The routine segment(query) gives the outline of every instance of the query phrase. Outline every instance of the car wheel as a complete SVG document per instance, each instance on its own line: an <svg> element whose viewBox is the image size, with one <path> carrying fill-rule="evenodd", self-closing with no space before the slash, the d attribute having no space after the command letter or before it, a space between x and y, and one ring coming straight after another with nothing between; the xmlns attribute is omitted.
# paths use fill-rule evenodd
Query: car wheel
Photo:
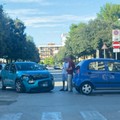
<svg viewBox="0 0 120 120"><path fill-rule="evenodd" d="M2 88L0 89L5 90L6 90L6 85L5 87L4 83L2 79Z"/></svg>
<svg viewBox="0 0 120 120"><path fill-rule="evenodd" d="M83 83L81 86L81 92L86 95L88 95L92 93L93 87L91 83Z"/></svg>
<svg viewBox="0 0 120 120"><path fill-rule="evenodd" d="M22 82L23 81L17 80L15 84L15 86L16 92L21 93L25 92L25 88Z"/></svg>

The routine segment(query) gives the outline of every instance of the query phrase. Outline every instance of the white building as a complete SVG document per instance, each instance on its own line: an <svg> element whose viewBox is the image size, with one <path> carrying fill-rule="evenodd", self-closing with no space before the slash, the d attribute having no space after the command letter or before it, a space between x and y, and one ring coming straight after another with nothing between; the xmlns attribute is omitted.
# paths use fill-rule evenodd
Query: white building
<svg viewBox="0 0 120 120"><path fill-rule="evenodd" d="M66 45L65 44L66 39L67 41L68 34L69 33L62 33L61 36L62 46Z"/></svg>

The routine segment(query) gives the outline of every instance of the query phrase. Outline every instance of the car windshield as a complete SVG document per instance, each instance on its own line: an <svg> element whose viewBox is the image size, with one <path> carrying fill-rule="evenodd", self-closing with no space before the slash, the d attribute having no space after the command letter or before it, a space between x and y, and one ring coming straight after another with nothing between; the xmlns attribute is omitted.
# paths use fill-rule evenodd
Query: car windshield
<svg viewBox="0 0 120 120"><path fill-rule="evenodd" d="M43 69L39 64L35 63L17 63L16 66L18 71L22 71L35 70L43 70Z"/></svg>

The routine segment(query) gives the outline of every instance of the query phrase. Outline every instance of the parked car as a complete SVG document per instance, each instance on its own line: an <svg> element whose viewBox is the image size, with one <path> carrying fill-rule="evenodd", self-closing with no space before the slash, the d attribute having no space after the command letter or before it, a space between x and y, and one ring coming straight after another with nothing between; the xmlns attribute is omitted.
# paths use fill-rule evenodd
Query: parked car
<svg viewBox="0 0 120 120"><path fill-rule="evenodd" d="M7 64L3 70L1 71L2 83L2 88L3 90L7 88L5 87L11 87L15 88L17 92L23 92L40 91L51 91L54 87L54 79L51 73L47 70L45 70L41 69L40 65L34 62L14 62L16 63Z"/></svg>
<svg viewBox="0 0 120 120"><path fill-rule="evenodd" d="M48 70L46 66L47 65L41 64L39 64L40 68L43 70Z"/></svg>
<svg viewBox="0 0 120 120"><path fill-rule="evenodd" d="M60 70L62 68L58 65L55 65L54 68L56 70Z"/></svg>
<svg viewBox="0 0 120 120"><path fill-rule="evenodd" d="M1 79L1 72L5 65L4 63L0 63L0 81Z"/></svg>
<svg viewBox="0 0 120 120"><path fill-rule="evenodd" d="M87 95L92 93L93 90L120 90L120 62L119 60L109 59L105 59L100 58L96 59L92 59L84 60L79 63L76 68L75 73L73 80L74 87L75 87L77 91Z"/></svg>

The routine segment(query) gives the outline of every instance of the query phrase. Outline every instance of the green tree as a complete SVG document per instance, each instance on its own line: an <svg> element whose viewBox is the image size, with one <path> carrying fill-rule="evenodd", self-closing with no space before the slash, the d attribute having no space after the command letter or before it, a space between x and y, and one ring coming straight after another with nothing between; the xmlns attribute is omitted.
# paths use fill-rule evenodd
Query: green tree
<svg viewBox="0 0 120 120"><path fill-rule="evenodd" d="M54 58L52 57L47 57L49 58L45 58L44 63L44 64L49 65L54 65L55 61L54 63Z"/></svg>
<svg viewBox="0 0 120 120"><path fill-rule="evenodd" d="M72 24L70 28L69 37L66 42L65 46L67 54L70 55L74 55L72 56L77 57L93 54L95 58L96 49L99 49L100 51L100 57L103 57L103 51L101 48L105 42L108 48L107 53L107 57L113 57L112 46L112 29L119 28L120 28L120 22L118 25L118 19L120 16L120 5L105 4L107 5L103 8L101 8L101 10L98 16L95 20L90 20L87 24L85 23L79 23L78 25Z"/></svg>
<svg viewBox="0 0 120 120"><path fill-rule="evenodd" d="M22 59L27 60L38 62L40 62L39 52L36 46L33 41L33 38L31 36L27 36L26 40L27 38L27 40L24 47L24 58Z"/></svg>
<svg viewBox="0 0 120 120"><path fill-rule="evenodd" d="M25 37L27 36L25 32L26 27L23 22L19 19L18 18L14 20L9 17L3 10L3 6L1 4L0 9L0 52L1 50L0 54L0 58L5 58L11 62L13 61L20 60L29 60L38 62L40 61L39 54L38 50L30 36L29 37Z"/></svg>
<svg viewBox="0 0 120 120"><path fill-rule="evenodd" d="M56 64L60 63L60 65L63 61L63 57L64 59L67 55L66 49L67 48L64 47L60 48L59 52L58 53L58 54L55 55L54 58Z"/></svg>
<svg viewBox="0 0 120 120"><path fill-rule="evenodd" d="M6 48L6 44L4 40L4 37L7 35L5 31L6 27L6 19L5 14L3 10L3 6L1 4L0 6L0 58L2 58L4 56Z"/></svg>
<svg viewBox="0 0 120 120"><path fill-rule="evenodd" d="M101 7L100 13L97 14L98 18L102 20L116 22L120 17L120 5L118 4L112 4L108 3L103 7Z"/></svg>

